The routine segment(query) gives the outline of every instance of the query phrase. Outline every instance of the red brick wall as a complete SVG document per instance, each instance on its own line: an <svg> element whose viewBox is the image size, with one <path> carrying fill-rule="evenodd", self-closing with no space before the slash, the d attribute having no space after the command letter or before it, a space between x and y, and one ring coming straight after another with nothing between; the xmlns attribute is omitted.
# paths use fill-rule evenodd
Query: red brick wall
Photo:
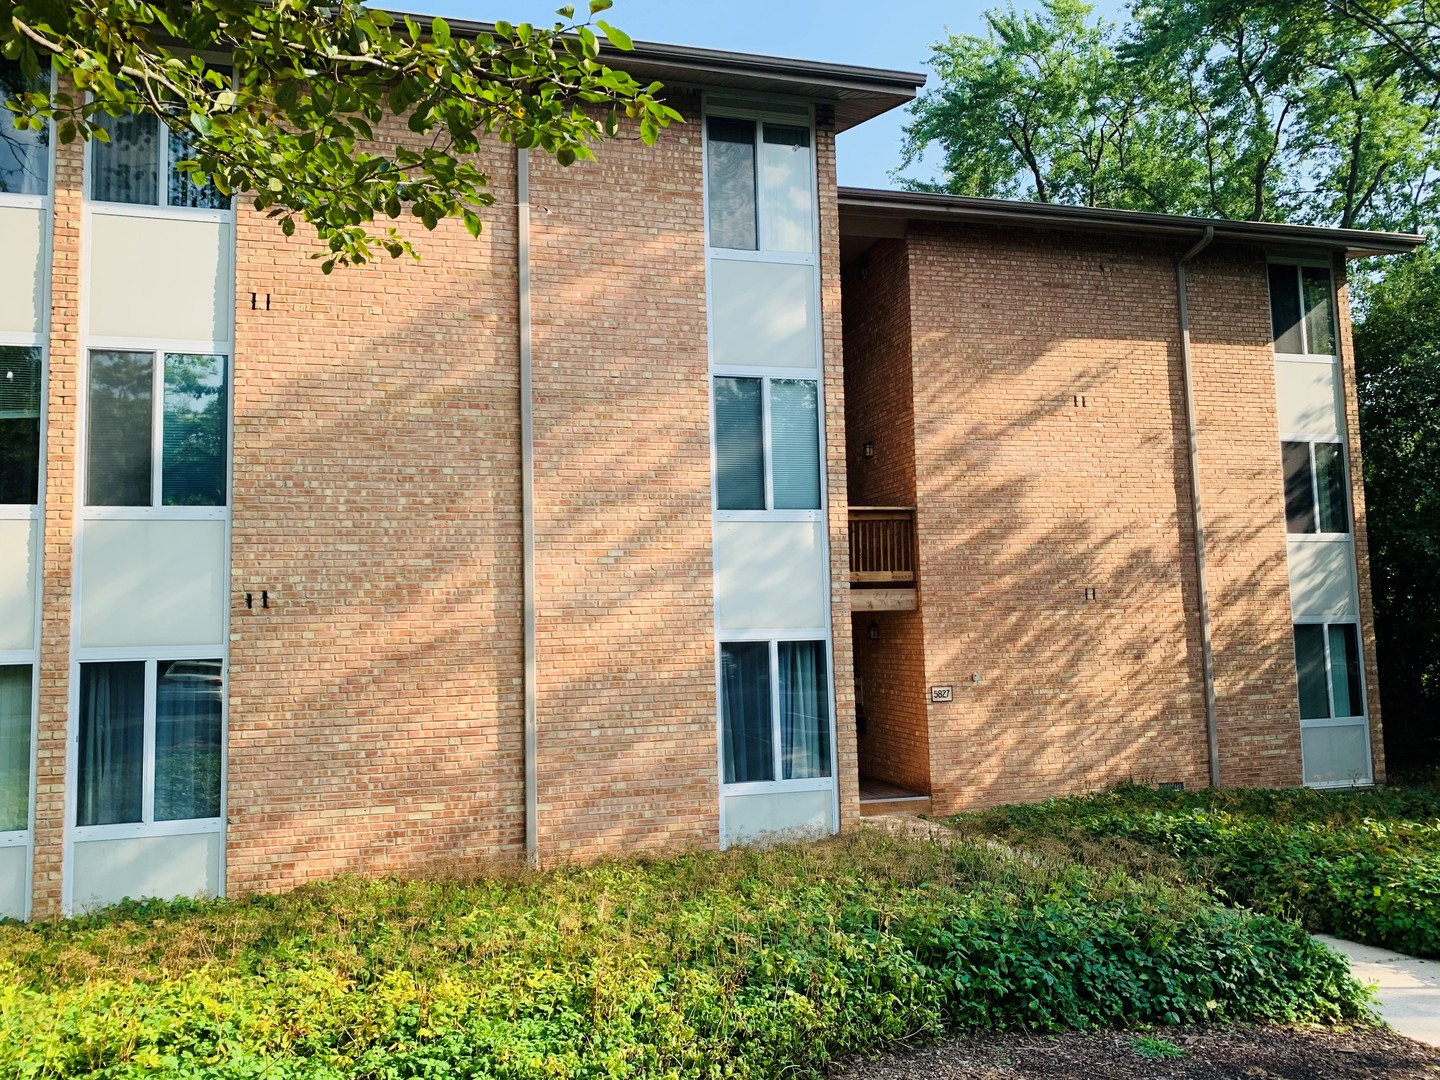
<svg viewBox="0 0 1440 1080"><path fill-rule="evenodd" d="M1190 298L1193 365L1212 628L1222 784L1226 786L1292 786L1302 781L1297 680L1290 609L1281 464L1275 397L1274 362L1265 257L1260 250L1239 251L1216 248L1201 254L1191 275Z"/></svg>
<svg viewBox="0 0 1440 1080"><path fill-rule="evenodd" d="M604 146L597 161L563 169L541 155L532 155L532 205L547 208L533 217L534 372L535 396L540 848L543 860L718 842L718 767L701 126L695 122L669 131L653 149L632 137Z"/></svg>

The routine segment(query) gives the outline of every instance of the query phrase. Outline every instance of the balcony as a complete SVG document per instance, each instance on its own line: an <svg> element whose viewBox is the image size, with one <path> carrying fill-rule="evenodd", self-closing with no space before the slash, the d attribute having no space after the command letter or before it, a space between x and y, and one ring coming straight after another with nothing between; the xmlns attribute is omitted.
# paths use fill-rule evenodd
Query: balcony
<svg viewBox="0 0 1440 1080"><path fill-rule="evenodd" d="M853 611L912 611L917 609L917 560L915 542L914 507L865 507L851 506L849 512L851 606Z"/></svg>

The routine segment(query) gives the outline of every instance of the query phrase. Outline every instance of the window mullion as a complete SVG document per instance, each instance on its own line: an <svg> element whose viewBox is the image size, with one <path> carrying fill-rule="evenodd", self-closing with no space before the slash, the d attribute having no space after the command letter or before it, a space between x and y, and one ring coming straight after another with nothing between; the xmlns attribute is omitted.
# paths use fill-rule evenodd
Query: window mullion
<svg viewBox="0 0 1440 1080"><path fill-rule="evenodd" d="M779 687L780 675L778 652L778 641L769 641L770 660L770 686L772 710L772 730L773 776L776 781L784 779L783 770L781 699Z"/></svg>
<svg viewBox="0 0 1440 1080"><path fill-rule="evenodd" d="M157 349L152 355L152 466L150 507L163 506L163 483L164 381L164 353Z"/></svg>
<svg viewBox="0 0 1440 1080"><path fill-rule="evenodd" d="M1325 679L1330 718L1338 717L1337 707L1334 698L1334 684L1332 670L1332 660L1330 642L1330 623L1322 623L1322 641L1325 663Z"/></svg>
<svg viewBox="0 0 1440 1080"><path fill-rule="evenodd" d="M154 824L154 791L156 762L157 660L145 660L143 747L142 812L142 823Z"/></svg>

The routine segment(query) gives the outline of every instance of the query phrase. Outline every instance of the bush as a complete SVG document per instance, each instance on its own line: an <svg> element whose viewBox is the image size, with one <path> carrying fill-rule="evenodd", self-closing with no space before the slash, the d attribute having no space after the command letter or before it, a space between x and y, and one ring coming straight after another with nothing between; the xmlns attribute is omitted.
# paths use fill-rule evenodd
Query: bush
<svg viewBox="0 0 1440 1080"><path fill-rule="evenodd" d="M1019 845L1082 853L1089 849L1089 862L1108 862L1092 845L1096 837L1111 840L1109 865L1157 870L1156 855L1178 861L1176 876L1202 886L1221 899L1302 923L1308 929L1427 957L1440 957L1440 790L1434 787L1357 792L1281 791L1161 792L1132 787L1102 795L999 810L955 819L961 833L998 831Z"/></svg>
<svg viewBox="0 0 1440 1080"><path fill-rule="evenodd" d="M901 1039L935 1036L947 1027L1052 1029L1104 1025L1323 1020L1364 1016L1366 997L1341 960L1283 921L1219 906L1196 890L1043 860L1020 859L984 845L946 845L867 832L827 843L464 879L359 881L352 879L233 902L128 905L88 918L0 928L0 1076L92 1078L321 1078L759 1077L783 1071L814 1076L838 1058Z"/></svg>

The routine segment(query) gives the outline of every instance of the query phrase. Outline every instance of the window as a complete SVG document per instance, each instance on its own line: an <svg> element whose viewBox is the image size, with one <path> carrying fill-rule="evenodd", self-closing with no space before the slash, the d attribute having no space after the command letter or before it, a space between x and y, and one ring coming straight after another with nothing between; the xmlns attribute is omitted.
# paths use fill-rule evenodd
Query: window
<svg viewBox="0 0 1440 1080"><path fill-rule="evenodd" d="M1293 626L1298 675L1301 720L1364 717L1364 711L1357 628L1354 624L1303 624Z"/></svg>
<svg viewBox="0 0 1440 1080"><path fill-rule="evenodd" d="M725 642L721 647L722 750L724 758L724 782L728 784L821 779L830 777L830 724L826 642L820 641Z"/></svg>
<svg viewBox="0 0 1440 1080"><path fill-rule="evenodd" d="M1349 525L1346 487L1347 479L1343 447L1337 443L1284 442L1281 447L1284 468L1287 532L1291 534L1349 533Z"/></svg>
<svg viewBox="0 0 1440 1080"><path fill-rule="evenodd" d="M39 132L18 129L15 124L15 115L0 105L0 194L45 195L48 191L48 163L49 127ZM30 82L24 78L18 62L0 59L0 103L10 100L20 94L44 89L46 81Z"/></svg>
<svg viewBox="0 0 1440 1080"><path fill-rule="evenodd" d="M93 139L90 144L90 198L94 201L126 204L213 209L228 209L232 203L210 181L199 184L188 174L177 169L177 162L191 158L194 136L188 132L176 134L156 116L132 114L120 117L101 117L100 122L109 136L108 143Z"/></svg>
<svg viewBox="0 0 1440 1080"><path fill-rule="evenodd" d="M38 499L40 444L40 420L42 355L39 347L0 345L0 505L35 505Z"/></svg>
<svg viewBox="0 0 1440 1080"><path fill-rule="evenodd" d="M818 385L812 380L765 378L720 377L714 378L717 458L717 509L722 510L818 510L820 506L820 467Z"/></svg>
<svg viewBox="0 0 1440 1080"><path fill-rule="evenodd" d="M1337 351L1331 271L1324 267L1272 263L1269 267L1269 287L1275 352L1279 353L1309 355L1335 355Z"/></svg>
<svg viewBox="0 0 1440 1080"><path fill-rule="evenodd" d="M94 662L81 663L78 739L76 825L81 827L219 818L221 811L220 797L223 695L223 664L219 659Z"/></svg>
<svg viewBox="0 0 1440 1080"><path fill-rule="evenodd" d="M0 833L26 830L29 826L30 798L33 667L26 665L0 665Z"/></svg>
<svg viewBox="0 0 1440 1080"><path fill-rule="evenodd" d="M738 250L808 253L813 250L815 208L813 190L814 165L810 127L720 116L707 117L709 240L711 247Z"/></svg>
<svg viewBox="0 0 1440 1080"><path fill-rule="evenodd" d="M226 505L228 392L227 359L224 355L127 351L95 351L90 354L88 389L87 506L171 506L214 507Z"/></svg>

